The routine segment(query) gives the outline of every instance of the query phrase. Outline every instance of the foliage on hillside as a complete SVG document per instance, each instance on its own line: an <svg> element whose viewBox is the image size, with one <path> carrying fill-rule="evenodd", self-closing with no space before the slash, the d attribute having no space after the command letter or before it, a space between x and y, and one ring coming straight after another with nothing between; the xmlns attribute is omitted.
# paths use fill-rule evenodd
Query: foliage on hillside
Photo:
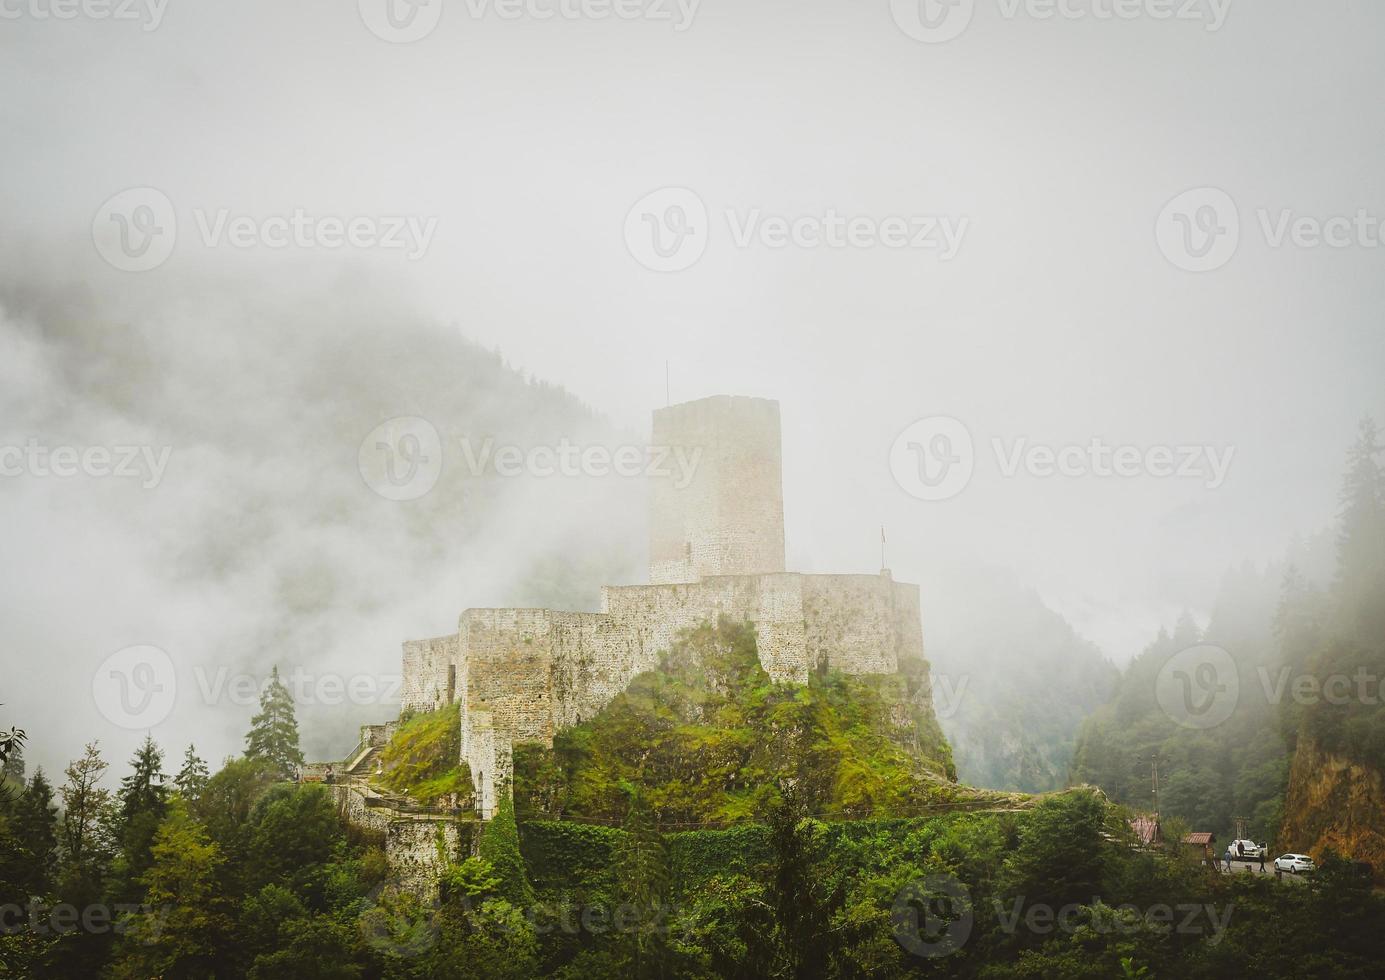
<svg viewBox="0 0 1385 980"><path fill-rule="evenodd" d="M556 736L553 749L522 745L515 756L516 801L521 811L565 814L620 821L627 811L629 787L640 787L660 823L736 822L765 811L782 779L792 778L814 813L843 817L913 812L923 805L957 797L959 790L947 779L951 757L927 710L913 710L902 679L823 674L802 685L774 684L759 663L753 628L725 620L688 632L668 652L659 668L637 676L625 691L593 718Z"/></svg>
<svg viewBox="0 0 1385 980"><path fill-rule="evenodd" d="M1275 605L1277 569L1262 573L1245 566L1226 575L1206 633L1185 615L1171 634L1163 631L1124 671L1111 702L1097 711L1083 726L1073 764L1072 780L1099 786L1114 800L1147 811L1154 811L1153 766L1157 760L1160 784L1157 808L1162 815L1186 821L1194 830L1214 832L1220 840L1232 839L1236 816L1246 816L1253 839L1270 841L1276 836L1289 757L1276 711L1259 682L1260 675L1273 676L1281 659L1271 628ZM1239 678L1234 711L1226 721L1208 728L1181 727L1158 702L1158 677L1173 656L1201 643L1222 647L1233 657Z"/></svg>
<svg viewBox="0 0 1385 980"><path fill-rule="evenodd" d="M618 871L634 835L624 829L559 822L522 823L521 844L538 897L534 925L542 942L536 975L549 977L886 978L925 976L969 978L1175 976L1204 980L1254 972L1260 977L1369 976L1385 947L1385 902L1343 863L1332 860L1316 881L1280 883L1269 877L1212 873L1178 849L1149 851L1131 847L1123 812L1082 791L1049 797L1025 812L971 814L835 823L804 819L801 800L776 804L762 824L667 834L663 898L651 905L637 899L643 885Z"/></svg>
<svg viewBox="0 0 1385 980"><path fill-rule="evenodd" d="M955 570L938 590L925 593L925 610L935 707L955 757L959 781L973 786L1036 793L1064 788L1067 784L1078 732L1084 719L1111 697L1119 672L1095 645L1078 635L1070 624L1009 575L993 570Z"/></svg>
<svg viewBox="0 0 1385 980"><path fill-rule="evenodd" d="M472 785L468 767L460 761L460 702L454 703L434 711L415 714L404 720L381 752L382 774L370 776L374 783L388 790L407 795L417 801L429 804L454 792L461 799L472 795Z"/></svg>
<svg viewBox="0 0 1385 980"><path fill-rule="evenodd" d="M1248 816L1253 838L1274 841L1278 849L1316 852L1331 844L1364 856L1369 849L1352 844L1369 840L1374 854L1385 837L1385 813L1331 803L1354 796L1355 789L1321 785L1320 775L1329 761L1340 763L1340 772L1385 779L1385 707L1379 681L1385 674L1385 483L1376 459L1382 451L1373 426L1365 422L1349 455L1335 546L1335 572L1329 585L1304 570L1333 565L1331 541L1294 547L1287 565L1260 572L1247 566L1227 574L1205 635L1186 617L1171 636L1163 633L1123 674L1114 697L1085 724L1073 765L1073 780L1098 784L1114 799L1152 810L1151 764L1157 755L1161 777L1160 810L1227 840L1237 816ZM1179 727L1157 704L1156 678L1172 656L1200 642L1222 647L1236 664L1235 709L1226 721L1203 728ZM1316 782L1312 792L1289 784L1290 761L1298 751L1306 762L1292 770Z"/></svg>
<svg viewBox="0 0 1385 980"><path fill-rule="evenodd" d="M1280 724L1296 750L1281 832L1301 842L1300 848L1314 853L1333 846L1374 864L1378 880L1385 881L1385 815L1380 788L1385 779L1385 568L1385 481L1379 458L1385 451L1373 422L1365 420L1349 453L1341 489L1336 572L1330 588L1322 593L1299 580L1287 581L1281 619L1286 659L1308 683L1311 697L1286 699Z"/></svg>

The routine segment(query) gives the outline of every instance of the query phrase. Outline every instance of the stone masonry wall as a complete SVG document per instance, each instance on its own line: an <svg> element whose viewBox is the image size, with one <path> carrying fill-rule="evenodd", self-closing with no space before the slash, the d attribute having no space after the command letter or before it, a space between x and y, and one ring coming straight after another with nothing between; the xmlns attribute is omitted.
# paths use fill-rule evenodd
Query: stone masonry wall
<svg viewBox="0 0 1385 980"><path fill-rule="evenodd" d="M777 401L746 397L718 396L655 410L651 443L656 450L675 449L697 456L691 480L682 486L677 475L655 476L651 492L651 581L657 584L694 582L708 576L776 573L785 570L780 413Z"/></svg>
<svg viewBox="0 0 1385 980"><path fill-rule="evenodd" d="M402 660L403 681L401 689L401 709L407 711L431 711L443 706L460 696L458 686L461 682L459 664L458 633L445 636L404 642Z"/></svg>
<svg viewBox="0 0 1385 980"><path fill-rule="evenodd" d="M803 683L821 665L855 674L899 672L901 661L923 662L918 587L893 581L886 572L879 575L808 575L783 573L766 575L710 577L695 583L605 588L601 613L576 613L534 609L469 610L462 615L455 644L437 649L455 649L456 696L461 700L462 758L470 768L481 812L491 812L512 770L512 744L529 741L551 744L555 732L589 719L629 685L634 676L653 667L682 631L723 615L755 624L761 662L775 681ZM440 664L421 657L414 662L437 675ZM407 684L409 690L427 689L427 679Z"/></svg>

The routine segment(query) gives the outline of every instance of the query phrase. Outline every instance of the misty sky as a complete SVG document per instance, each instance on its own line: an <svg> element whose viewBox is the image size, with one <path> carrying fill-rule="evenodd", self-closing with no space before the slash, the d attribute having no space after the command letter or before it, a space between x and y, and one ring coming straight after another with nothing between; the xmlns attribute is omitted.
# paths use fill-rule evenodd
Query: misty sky
<svg viewBox="0 0 1385 980"><path fill-rule="evenodd" d="M1363 414L1385 421L1380 224L1385 215L1385 8L1365 1L1192 3L1200 18L1102 17L1112 0L1072 0L1047 20L1041 3L977 0L967 29L942 44L909 36L909 3L881 0L707 0L668 19L506 18L492 2L447 3L435 30L411 44L388 44L347 1L134 4L144 20L52 20L46 0L5 0L0 27L0 367L4 444L173 443L167 479L151 492L117 481L0 476L4 597L0 597L1 721L34 731L33 758L54 769L96 736L120 759L141 734L112 729L90 705L90 672L112 650L143 642L174 649L181 662L225 663L227 635L349 670L397 670L399 640L448 631L464 606L519 601L530 565L555 539L565 561L594 541L639 540L638 508L586 488L517 486L498 505L524 517L479 527L467 540L432 542L402 502L381 510L341 490L351 521L317 525L319 504L293 487L338 465L354 478L356 445L377 420L418 413L406 391L364 390L359 364L471 340L589 404L602 433L647 433L649 409L665 402L665 361L674 401L726 392L782 401L789 566L800 571L876 571L883 523L894 574L947 597L951 569L982 564L1008 568L1120 663L1185 608L1204 618L1225 567L1280 558L1292 534L1312 535L1331 523L1344 452ZM407 218L432 232L424 249L238 246L202 234L218 213L263 221L298 211L320 218ZM1219 478L1004 475L1003 462L1017 446L1083 447L1210 447L1229 465ZM971 483L947 500L916 500L891 473L891 445L911 422L941 415L961 422L976 447ZM176 209L178 240L168 261L146 272L113 269L93 242L93 223L113 194L156 187ZM702 257L681 272L651 271L626 239L627 215L646 194L682 187L706 207ZM1213 187L1235 204L1240 246L1210 272L1180 269L1159 216L1178 194ZM769 245L763 220L829 216L903 220L934 247ZM175 752L197 737L213 759L236 749L248 710L175 713L155 735ZM352 435L286 462L315 420L330 414ZM1333 244L1315 243L1312 228L1335 220Z"/></svg>

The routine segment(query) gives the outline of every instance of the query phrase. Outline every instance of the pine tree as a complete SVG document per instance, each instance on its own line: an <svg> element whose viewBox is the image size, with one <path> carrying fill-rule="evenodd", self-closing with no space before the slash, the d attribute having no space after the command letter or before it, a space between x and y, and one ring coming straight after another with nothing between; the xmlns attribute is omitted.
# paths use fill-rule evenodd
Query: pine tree
<svg viewBox="0 0 1385 980"><path fill-rule="evenodd" d="M53 790L40 766L35 772L27 788L19 797L14 807L12 829L30 864L30 873L26 883L31 894L42 894L50 890L52 882L52 865L56 850L58 819Z"/></svg>
<svg viewBox="0 0 1385 980"><path fill-rule="evenodd" d="M195 746L190 744L186 751L183 765L174 780L175 786L186 800L193 802L199 799L208 782L209 776L207 765L195 752Z"/></svg>
<svg viewBox="0 0 1385 980"><path fill-rule="evenodd" d="M1343 627L1373 643L1385 628L1385 482L1377 458L1384 451L1373 419L1361 420L1356 441L1348 452L1347 467L1339 497L1341 506L1338 540L1338 563L1334 589L1340 605Z"/></svg>
<svg viewBox="0 0 1385 980"><path fill-rule="evenodd" d="M131 888L152 862L151 849L156 831L168 811L166 776L162 771L163 753L147 735L131 762L132 772L122 780L117 796L117 831L123 859L118 868L119 878Z"/></svg>
<svg viewBox="0 0 1385 980"><path fill-rule="evenodd" d="M1177 623L1172 638L1172 643L1176 651L1195 646L1202 641L1202 632L1189 611L1184 610Z"/></svg>
<svg viewBox="0 0 1385 980"><path fill-rule="evenodd" d="M304 761L299 742L299 736L292 697L280 679L276 665L260 697L260 712L253 717L251 730L246 737L247 745L246 756L250 759L263 760L271 764L282 778L288 778Z"/></svg>
<svg viewBox="0 0 1385 980"><path fill-rule="evenodd" d="M164 785L167 776L162 772L163 753L148 734L131 761L132 772L121 781L121 787L117 794L122 822L127 824L139 814L151 811L158 811L160 820L168 791Z"/></svg>

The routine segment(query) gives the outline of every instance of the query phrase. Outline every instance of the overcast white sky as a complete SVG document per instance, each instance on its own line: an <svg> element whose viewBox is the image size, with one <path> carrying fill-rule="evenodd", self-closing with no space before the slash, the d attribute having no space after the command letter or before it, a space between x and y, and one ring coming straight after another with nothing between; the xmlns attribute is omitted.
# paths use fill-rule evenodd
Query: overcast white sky
<svg viewBox="0 0 1385 980"><path fill-rule="evenodd" d="M638 19L504 17L492 2L447 3L435 29L412 44L389 44L366 26L383 15L372 2L172 2L135 20L51 19L47 0L0 0L0 254L7 291L34 283L144 310L166 295L186 308L209 277L246 309L289 284L339 302L343 275L380 310L396 309L504 352L511 363L565 386L621 426L645 430L649 408L663 403L667 360L674 401L725 392L778 397L783 409L790 565L804 571L874 571L884 523L895 575L945 589L950 567L976 562L1009 567L1119 662L1186 606L1204 615L1227 565L1279 557L1290 534L1315 532L1332 519L1343 450L1363 413L1385 420L1380 223L1385 216L1384 7L1346 0L1191 3L1188 17L1155 18L1160 2L1127 5L1134 19L1104 16L1112 0L1072 0L1051 19L1040 2L924 3L924 16L972 18L946 43L919 41L919 7L901 0L704 0L681 31L652 0ZM8 605L45 595L54 649L90 659L139 639L84 621L102 575L120 567L120 540L161 516L87 502L81 527L38 522L46 489L1 487ZM1197 478L1002 475L991 442L1088 446L1095 437L1112 446L1208 446L1234 452L1223 484ZM241 248L204 242L198 222L227 216L409 217L436 230L418 259L389 248ZM940 248L737 246L734 231L753 217L796 219L832 213L880 222L896 217L965 229L951 258ZM178 240L168 260L150 271L118 272L93 247L92 224L108 198L133 187L155 187L175 208ZM890 471L891 444L911 422L935 415L959 420L977 447L972 481L947 501L917 500ZM680 272L651 272L623 233L635 202L664 187L683 188L706 208L699 261ZM1187 189L1211 187L1234 203L1240 246L1211 272L1180 269L1155 229L1166 203ZM28 373L6 325L8 399L60 427L71 392ZM275 343L275 330L245 331L211 315L184 342L227 350ZM189 631L217 631L226 601L213 587L175 610ZM0 633L7 674L32 660L49 638L27 626ZM17 711L40 715L84 692L26 683ZM1310 244L1314 222L1352 218L1342 247ZM444 628L457 611L437 603L415 633ZM1286 215L1307 221L1299 243L1273 240ZM327 358L309 344L285 343L285 358ZM78 570L50 559L83 541ZM80 739L70 733L52 756L71 757ZM138 384L116 372L100 384Z"/></svg>

